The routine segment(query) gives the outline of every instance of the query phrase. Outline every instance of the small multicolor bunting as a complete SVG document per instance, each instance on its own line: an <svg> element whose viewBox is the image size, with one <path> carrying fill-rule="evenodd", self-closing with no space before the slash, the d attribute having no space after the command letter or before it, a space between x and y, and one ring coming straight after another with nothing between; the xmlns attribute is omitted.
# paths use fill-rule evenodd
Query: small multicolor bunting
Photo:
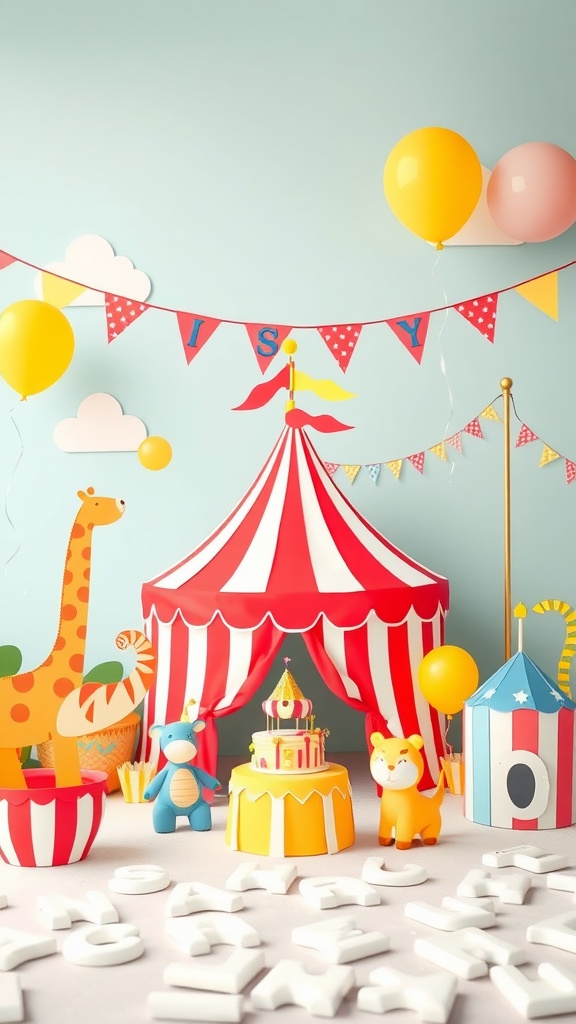
<svg viewBox="0 0 576 1024"><path fill-rule="evenodd" d="M428 449L431 453L435 455L443 461L447 461L447 454L444 440Z"/></svg>
<svg viewBox="0 0 576 1024"><path fill-rule="evenodd" d="M480 413L480 417L489 420L497 422L501 422L501 418L494 408L493 405L489 405Z"/></svg>
<svg viewBox="0 0 576 1024"><path fill-rule="evenodd" d="M350 481L350 483L354 483L360 469L360 465L355 465L343 464L342 468L343 468L347 475Z"/></svg>
<svg viewBox="0 0 576 1024"><path fill-rule="evenodd" d="M125 329L145 312L150 307L146 304L127 298L106 293L105 300L107 334L108 344L116 339Z"/></svg>
<svg viewBox="0 0 576 1024"><path fill-rule="evenodd" d="M425 452L421 450L421 452L408 456L407 455L407 459L420 474L423 473L425 457Z"/></svg>
<svg viewBox="0 0 576 1024"><path fill-rule="evenodd" d="M464 431L472 436L483 439L484 437L478 416L466 425L463 429Z"/></svg>
<svg viewBox="0 0 576 1024"><path fill-rule="evenodd" d="M544 443L543 449L540 460L539 464L539 468L540 468L557 459L560 457L558 453L549 446Z"/></svg>
<svg viewBox="0 0 576 1024"><path fill-rule="evenodd" d="M526 424L522 423L515 446L517 448L528 444L538 440L538 437Z"/></svg>
<svg viewBox="0 0 576 1024"><path fill-rule="evenodd" d="M354 351L362 329L363 324L342 324L333 326L327 325L316 328L343 372L347 370L351 357Z"/></svg>
<svg viewBox="0 0 576 1024"><path fill-rule="evenodd" d="M457 433L446 439L446 443L451 445L453 447L461 454L463 450L462 443L462 438L461 433L459 430Z"/></svg>
<svg viewBox="0 0 576 1024"><path fill-rule="evenodd" d="M373 482L376 483L379 477L381 469L381 463L376 463L374 464L367 464L365 467L369 474Z"/></svg>
<svg viewBox="0 0 576 1024"><path fill-rule="evenodd" d="M483 335L489 342L494 343L498 297L498 292L476 298L457 304L453 308Z"/></svg>
<svg viewBox="0 0 576 1024"><path fill-rule="evenodd" d="M324 466L330 477L333 477L336 471L340 467L340 463L324 462Z"/></svg>
<svg viewBox="0 0 576 1024"><path fill-rule="evenodd" d="M385 321L388 325L417 362L421 363L429 325L430 312L423 312L396 319L392 319Z"/></svg>
<svg viewBox="0 0 576 1024"><path fill-rule="evenodd" d="M566 482L569 484L573 482L576 478L576 463L568 459L565 459Z"/></svg>
<svg viewBox="0 0 576 1024"><path fill-rule="evenodd" d="M403 460L399 459L397 460L393 460L386 462L386 466L395 477L396 479L400 478Z"/></svg>

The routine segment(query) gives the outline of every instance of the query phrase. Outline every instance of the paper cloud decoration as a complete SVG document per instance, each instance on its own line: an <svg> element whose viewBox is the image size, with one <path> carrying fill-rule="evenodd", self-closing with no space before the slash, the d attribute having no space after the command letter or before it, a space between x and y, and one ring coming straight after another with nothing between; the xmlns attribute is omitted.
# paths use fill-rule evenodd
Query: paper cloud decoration
<svg viewBox="0 0 576 1024"><path fill-rule="evenodd" d="M116 255L110 243L101 236L90 234L77 237L67 248L64 261L47 263L35 279L35 292L37 296L61 308L67 305L103 305L107 293L142 301L146 300L151 291L151 281L145 273L135 268L131 260L124 256ZM72 282L78 282L91 286L84 288Z"/></svg>
<svg viewBox="0 0 576 1024"><path fill-rule="evenodd" d="M86 397L78 407L77 417L63 419L55 427L53 437L56 446L67 452L107 452L136 451L141 443L147 436L147 427L137 416L123 414L121 405L114 397L106 393L95 393Z"/></svg>
<svg viewBox="0 0 576 1024"><path fill-rule="evenodd" d="M497 245L519 245L523 243L508 236L495 224L488 208L486 193L492 171L482 165L482 189L479 201L473 213L464 226L454 235L444 242L444 246Z"/></svg>

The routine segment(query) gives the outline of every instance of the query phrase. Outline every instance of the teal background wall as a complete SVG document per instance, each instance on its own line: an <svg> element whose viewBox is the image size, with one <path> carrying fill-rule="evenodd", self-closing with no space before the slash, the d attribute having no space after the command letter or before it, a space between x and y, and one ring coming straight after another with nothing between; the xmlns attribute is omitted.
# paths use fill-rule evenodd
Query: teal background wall
<svg viewBox="0 0 576 1024"><path fill-rule="evenodd" d="M364 322L427 309L501 289L576 259L576 230L541 245L446 249L440 256L396 221L383 196L381 176L386 157L397 140L416 128L440 124L464 134L489 168L515 144L550 141L576 154L574 119L576 11L564 1L486 0L481 7L454 2L347 0L290 1L102 0L98 2L7 0L0 7L0 247L36 264L63 259L68 242L83 233L101 234L153 279L151 302L229 319L284 323ZM283 425L283 399L249 415L230 412L262 378L243 327L223 325L187 369L174 316L151 310L108 347L103 308L67 310L77 338L73 366L55 386L24 404L0 381L0 642L20 645L27 668L44 659L53 644L64 555L80 487L121 495L128 505L124 520L95 537L87 666L115 657L114 637L120 629L141 624L140 584L184 555L220 521L252 481ZM362 464L385 461L428 448L466 423L498 395L501 376L512 376L518 415L553 448L576 461L574 402L576 269L560 274L560 318L557 324L513 292L501 297L493 347L455 313L432 319L422 366L418 366L386 326L366 327L345 378L315 331L295 330L300 368L314 376L330 377L358 394L356 400L328 410L356 425L349 433L312 437L324 460ZM423 477L406 464L398 483L384 467L376 486L363 470L352 487L340 470L335 479L363 514L411 556L450 578L452 601L446 640L469 649L485 678L503 661L502 427L486 422L484 442L469 438L451 466L429 455ZM576 486L566 487L562 460L538 470L540 444L513 451L513 602L557 597L576 604L574 543ZM173 461L162 473L146 472L133 454L65 455L51 441L55 424L94 391L107 391L173 445ZM316 703L318 722L331 728L331 750L363 748L363 722L322 688L298 637L286 643L298 681ZM564 634L561 618L529 616L525 629L526 650L554 677ZM220 724L223 752L242 752L262 720L258 702ZM33 295L34 273L19 265L0 273L0 307ZM263 690L270 691L282 668L281 658Z"/></svg>

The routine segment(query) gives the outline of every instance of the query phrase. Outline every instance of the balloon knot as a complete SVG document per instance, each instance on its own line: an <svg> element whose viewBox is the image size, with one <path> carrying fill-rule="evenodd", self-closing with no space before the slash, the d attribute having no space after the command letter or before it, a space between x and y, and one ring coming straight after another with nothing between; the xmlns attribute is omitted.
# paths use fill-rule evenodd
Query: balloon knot
<svg viewBox="0 0 576 1024"><path fill-rule="evenodd" d="M435 247L437 251L443 250L444 248L444 246L442 242L438 242Z"/></svg>

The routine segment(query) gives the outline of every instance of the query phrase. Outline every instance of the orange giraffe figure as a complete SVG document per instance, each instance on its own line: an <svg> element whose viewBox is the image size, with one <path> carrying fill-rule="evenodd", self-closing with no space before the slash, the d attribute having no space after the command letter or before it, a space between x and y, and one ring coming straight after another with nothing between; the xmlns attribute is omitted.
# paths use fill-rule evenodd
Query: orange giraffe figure
<svg viewBox="0 0 576 1024"><path fill-rule="evenodd" d="M156 660L149 641L138 631L125 631L116 638L117 647L124 649L133 648L136 653L136 666L128 677L115 684L82 683L86 641L92 541L94 527L110 524L120 519L124 512L124 500L95 495L93 487L77 493L82 503L71 530L64 572L59 628L52 651L39 667L31 671L0 679L0 787L27 788L16 748L52 740L57 786L73 786L82 784L76 736L98 731L117 722L138 705L154 680Z"/></svg>

